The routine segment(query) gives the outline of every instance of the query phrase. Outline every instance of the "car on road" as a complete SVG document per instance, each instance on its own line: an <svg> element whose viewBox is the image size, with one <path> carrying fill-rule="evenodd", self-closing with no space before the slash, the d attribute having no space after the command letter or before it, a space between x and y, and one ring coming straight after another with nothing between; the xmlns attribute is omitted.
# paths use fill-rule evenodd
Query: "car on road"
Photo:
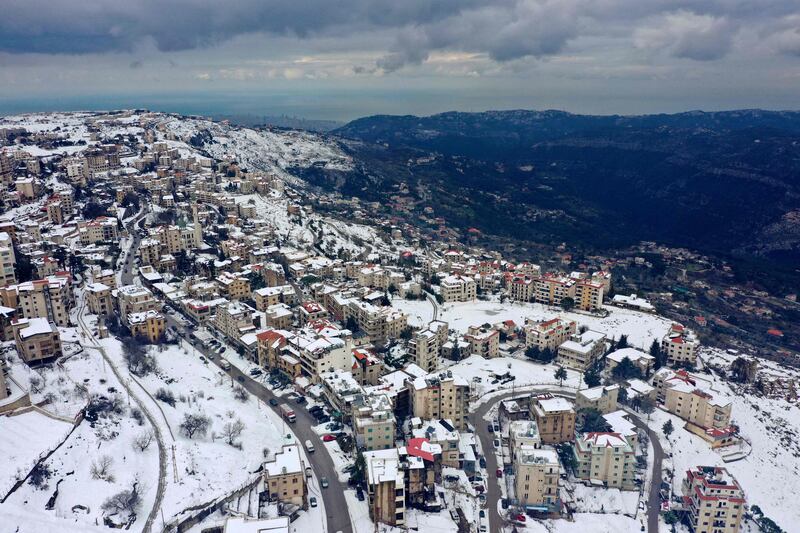
<svg viewBox="0 0 800 533"><path fill-rule="evenodd" d="M336 435L331 434L327 434L322 437L323 442L331 442L336 440Z"/></svg>
<svg viewBox="0 0 800 533"><path fill-rule="evenodd" d="M274 407L275 407L279 404L278 403L277 399L273 398L270 398L269 400L269 404Z"/></svg>
<svg viewBox="0 0 800 533"><path fill-rule="evenodd" d="M317 501L316 497L312 496L309 499L310 506L313 508L317 507Z"/></svg>
<svg viewBox="0 0 800 533"><path fill-rule="evenodd" d="M310 440L306 440L305 442L305 446L306 450L310 453L314 453L315 449L313 444Z"/></svg>
<svg viewBox="0 0 800 533"><path fill-rule="evenodd" d="M219 364L219 365L223 370L228 371L229 371L231 367L230 363L226 360L222 360Z"/></svg>
<svg viewBox="0 0 800 533"><path fill-rule="evenodd" d="M240 383L244 383L245 381L245 377L240 375L236 377L236 380Z"/></svg>
<svg viewBox="0 0 800 533"><path fill-rule="evenodd" d="M329 483L327 477L322 477L320 480L321 487L324 489L326 489L329 487Z"/></svg>

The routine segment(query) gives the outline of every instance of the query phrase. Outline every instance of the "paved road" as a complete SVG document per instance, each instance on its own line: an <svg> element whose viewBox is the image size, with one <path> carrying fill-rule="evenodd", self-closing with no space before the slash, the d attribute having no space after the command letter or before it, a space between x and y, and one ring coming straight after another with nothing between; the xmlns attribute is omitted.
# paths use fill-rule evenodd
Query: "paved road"
<svg viewBox="0 0 800 533"><path fill-rule="evenodd" d="M653 468L651 476L650 490L647 502L648 533L658 533L659 529L658 523L661 507L661 501L659 493L662 481L662 465L664 454L663 449L656 433L647 426L646 423L635 416L630 416L631 420L636 427L645 431L653 447Z"/></svg>
<svg viewBox="0 0 800 533"><path fill-rule="evenodd" d="M261 400L267 408L271 409L280 416L279 408L269 405L269 400L275 398L281 403L287 403L294 408L297 420L294 424L287 424L287 428L295 435L300 443L310 440L314 443L315 453L307 455L313 469L318 478L326 477L330 484L329 489L321 489L327 519L328 533L352 533L353 529L351 523L344 491L348 488L345 483L341 483L333 461L320 437L310 427L317 423L304 407L277 397L263 385L242 372L238 367L232 364L230 370L220 369L242 385L247 391ZM170 314L165 314L167 324L177 329L191 343L190 333L194 326L186 327L179 323ZM196 342L195 349L219 366L220 356L216 355L210 356L210 350L203 348Z"/></svg>
<svg viewBox="0 0 800 533"><path fill-rule="evenodd" d="M134 259L136 255L141 238L136 230L137 225L142 229L145 217L150 208L146 208L128 223L128 230L132 240L132 244L128 251L121 275L122 284L127 285L133 283L133 277L132 270Z"/></svg>

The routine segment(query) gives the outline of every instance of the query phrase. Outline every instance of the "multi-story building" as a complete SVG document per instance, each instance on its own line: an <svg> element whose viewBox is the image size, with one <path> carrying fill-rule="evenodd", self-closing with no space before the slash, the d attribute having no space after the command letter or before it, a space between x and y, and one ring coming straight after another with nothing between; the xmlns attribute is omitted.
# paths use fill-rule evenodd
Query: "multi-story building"
<svg viewBox="0 0 800 533"><path fill-rule="evenodd" d="M391 448L395 446L395 440L396 424L391 401L387 395L381 393L380 395L362 396L362 402L351 406L351 413L356 443L359 448L370 451Z"/></svg>
<svg viewBox="0 0 800 533"><path fill-rule="evenodd" d="M125 325L129 327L129 315L149 311L160 311L161 307L160 303L147 288L135 285L127 285L117 289L117 305L121 320Z"/></svg>
<svg viewBox="0 0 800 533"><path fill-rule="evenodd" d="M477 296L477 286L473 278L457 275L449 275L442 279L440 283L441 295L444 302L465 302L474 300Z"/></svg>
<svg viewBox="0 0 800 533"><path fill-rule="evenodd" d="M470 355L479 355L485 358L493 358L499 356L499 339L500 335L498 330L490 327L478 326L470 326L464 338L469 344L469 351Z"/></svg>
<svg viewBox="0 0 800 533"><path fill-rule="evenodd" d="M353 358L352 373L355 380L363 386L370 385L377 385L381 376L383 367L381 360L373 351L368 348L355 348L352 350Z"/></svg>
<svg viewBox="0 0 800 533"><path fill-rule="evenodd" d="M70 325L69 310L73 307L74 299L69 274L65 273L60 273L43 279L26 282L7 288L6 295L16 301L16 307L24 318L47 318L59 326L66 327Z"/></svg>
<svg viewBox="0 0 800 533"><path fill-rule="evenodd" d="M724 467L699 466L695 469L687 471L682 486L684 508L687 512L688 520L692 533L739 533L741 520L745 512L745 497L744 492L734 477Z"/></svg>
<svg viewBox="0 0 800 533"><path fill-rule="evenodd" d="M230 302L230 303L218 306L214 321L214 326L230 340L235 343L239 341L243 335L254 332L256 328L253 321L253 315L255 310L243 302Z"/></svg>
<svg viewBox="0 0 800 533"><path fill-rule="evenodd" d="M551 512L559 510L559 497L558 482L560 474L560 463L556 452L552 447L537 448L525 445L516 450L514 458L515 485L516 495L520 505L527 510L539 512Z"/></svg>
<svg viewBox="0 0 800 533"><path fill-rule="evenodd" d="M370 517L374 523L381 522L392 526L401 527L405 524L405 473L398 451L395 447L394 449L368 451L363 454L366 465L366 475L368 491L368 505Z"/></svg>
<svg viewBox="0 0 800 533"><path fill-rule="evenodd" d="M709 392L685 381L672 381L665 391L664 408L671 413L675 414L689 423L705 430L711 429L724 430L729 428L732 408L731 402L727 399L713 395Z"/></svg>
<svg viewBox="0 0 800 533"><path fill-rule="evenodd" d="M525 328L526 340L526 347L530 347L534 346L541 350L549 349L555 351L557 347L567 341L576 330L576 322L558 318L545 321L538 321L526 320Z"/></svg>
<svg viewBox="0 0 800 533"><path fill-rule="evenodd" d="M444 466L458 469L462 468L460 447L461 439L460 434L455 428L450 420L445 419L425 421L416 418L412 418L411 423L411 438L408 440L419 439L425 440L431 444L441 447L441 464Z"/></svg>
<svg viewBox="0 0 800 533"><path fill-rule="evenodd" d="M604 287L603 283L587 280L578 280L575 285L575 306L579 309L586 311L595 311L601 309L604 295Z"/></svg>
<svg viewBox="0 0 800 533"><path fill-rule="evenodd" d="M275 502L287 503L306 508L306 498L308 490L306 483L305 469L298 443L289 445L284 445L280 451L276 452L273 459L264 463L263 468L263 477L269 500Z"/></svg>
<svg viewBox="0 0 800 533"><path fill-rule="evenodd" d="M112 242L118 240L118 220L107 217L99 217L91 221L82 221L78 222L78 231L81 244L86 245L104 242Z"/></svg>
<svg viewBox="0 0 800 533"><path fill-rule="evenodd" d="M595 480L603 482L608 488L617 488L623 490L635 490L636 460L634 450L628 441L620 433L606 432L593 432L583 434L577 439L574 448L574 455L577 463L576 476L584 480Z"/></svg>
<svg viewBox="0 0 800 533"><path fill-rule="evenodd" d="M571 402L564 398L552 396L550 393L531 397L530 408L531 414L536 422L539 429L542 443L547 444L556 444L571 441L575 435L575 424L576 414Z"/></svg>
<svg viewBox="0 0 800 533"><path fill-rule="evenodd" d="M372 341L378 341L390 338L397 338L407 328L407 315L393 307L379 307L363 301L353 300L348 303L346 313L347 317L353 317L360 331L366 334Z"/></svg>
<svg viewBox="0 0 800 533"><path fill-rule="evenodd" d="M258 346L258 364L263 367L268 368L274 368L278 366L277 362L279 357L281 348L286 345L286 338L289 332L284 332L272 329L260 332L256 335Z"/></svg>
<svg viewBox="0 0 800 533"><path fill-rule="evenodd" d="M584 371L602 356L606 348L605 335L591 330L587 330L581 333L575 333L566 341L558 347L557 358L557 364L580 371Z"/></svg>
<svg viewBox="0 0 800 533"><path fill-rule="evenodd" d="M436 333L428 329L424 329L415 333L408 345L408 351L411 361L427 372L432 372L438 369L439 365L440 348L439 339Z"/></svg>
<svg viewBox="0 0 800 533"><path fill-rule="evenodd" d="M233 301L245 299L251 297L251 291L250 280L244 276L231 274L226 272L219 275L216 280L219 287L219 291L221 296Z"/></svg>
<svg viewBox="0 0 800 533"><path fill-rule="evenodd" d="M671 328L662 340L661 347L663 352L666 356L668 365L681 365L686 364L694 366L696 361L696 353L700 344L698 339L692 331L679 324L672 324Z"/></svg>
<svg viewBox="0 0 800 533"><path fill-rule="evenodd" d="M51 362L62 355L62 349L59 331L56 326L43 316L38 318L22 318L12 323L15 337L17 353L28 365Z"/></svg>
<svg viewBox="0 0 800 533"><path fill-rule="evenodd" d="M603 385L587 389L580 390L576 393L575 404L575 408L579 411L582 409L596 409L601 413L606 414L616 410L619 392L619 385L615 384L613 385Z"/></svg>
<svg viewBox="0 0 800 533"><path fill-rule="evenodd" d="M140 265L150 265L155 266L159 264L161 257L161 243L159 240L152 238L145 238L140 241L138 252L140 260Z"/></svg>
<svg viewBox="0 0 800 533"><path fill-rule="evenodd" d="M535 279L534 297L534 301L549 305L561 305L563 298L575 298L575 280L565 276L549 274L546 274Z"/></svg>
<svg viewBox="0 0 800 533"><path fill-rule="evenodd" d="M516 451L522 447L541 448L541 437L539 433L538 425L535 420L516 420L509 423L509 447L513 461L516 455Z"/></svg>
<svg viewBox="0 0 800 533"><path fill-rule="evenodd" d="M314 381L318 382L323 373L334 369L348 372L352 366L352 344L347 340L324 332L318 332L311 328L306 328L291 335L287 338L287 345L282 348L282 353L290 355L300 362L304 373Z"/></svg>
<svg viewBox="0 0 800 533"><path fill-rule="evenodd" d="M160 312L153 310L150 310L137 313L129 313L127 316L127 324L133 337L145 338L151 343L158 343L163 337L165 330L165 318Z"/></svg>
<svg viewBox="0 0 800 533"><path fill-rule="evenodd" d="M442 372L414 379L410 384L409 389L413 416L426 420L435 419L450 419L458 430L465 430L467 426L467 419L469 399L469 386L466 380L449 372Z"/></svg>
<svg viewBox="0 0 800 533"><path fill-rule="evenodd" d="M323 306L316 302L312 301L306 301L301 304L298 309L298 314L299 322L301 327L313 321L324 319L328 317L328 312Z"/></svg>
<svg viewBox="0 0 800 533"><path fill-rule="evenodd" d="M110 315L114 309L111 288L101 283L88 283L85 288L88 308L91 313L101 316Z"/></svg>
<svg viewBox="0 0 800 533"><path fill-rule="evenodd" d="M15 270L16 259L12 240L10 236L7 232L0 232L0 286L3 286L16 283L17 280Z"/></svg>

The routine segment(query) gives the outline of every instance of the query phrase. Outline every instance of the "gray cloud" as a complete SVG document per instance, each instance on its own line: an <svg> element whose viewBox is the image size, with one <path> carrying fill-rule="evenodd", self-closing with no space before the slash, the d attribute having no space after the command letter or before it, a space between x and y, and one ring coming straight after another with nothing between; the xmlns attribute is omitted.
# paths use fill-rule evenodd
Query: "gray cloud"
<svg viewBox="0 0 800 533"><path fill-rule="evenodd" d="M540 58L563 54L582 39L617 41L623 48L647 50L652 58L669 57L679 60L711 61L723 58L735 47L737 33L743 26L774 35L771 47L776 53L800 54L800 6L796 0L521 0L342 0L335 2L328 0L240 0L232 3L215 0L98 0L92 3L85 0L4 0L0 26L0 53L15 54L36 53L54 55L101 54L111 52L176 52L214 47L238 37L258 35L302 41L352 42L354 36L364 36L361 50L380 54L372 69L362 65L355 73L390 72L427 62L433 53L444 51L482 54L499 64L529 57ZM141 59L129 64L134 69Z"/></svg>

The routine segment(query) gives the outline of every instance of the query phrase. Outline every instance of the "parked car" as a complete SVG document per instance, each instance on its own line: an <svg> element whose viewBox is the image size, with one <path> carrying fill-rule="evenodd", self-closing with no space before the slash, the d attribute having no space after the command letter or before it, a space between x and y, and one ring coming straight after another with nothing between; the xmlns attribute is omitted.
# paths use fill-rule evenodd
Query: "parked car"
<svg viewBox="0 0 800 533"><path fill-rule="evenodd" d="M499 467L496 471L496 477L498 478L502 478L503 476L503 470L500 468Z"/></svg>
<svg viewBox="0 0 800 533"><path fill-rule="evenodd" d="M499 432L501 431L501 427L499 423L495 423L494 426L494 430L495 432Z"/></svg>
<svg viewBox="0 0 800 533"><path fill-rule="evenodd" d="M487 431L490 433L494 433L494 428L493 424L489 423L487 426Z"/></svg>
<svg viewBox="0 0 800 533"><path fill-rule="evenodd" d="M252 368L249 372L250 375L253 376L258 376L262 374L264 372L259 368Z"/></svg>
<svg viewBox="0 0 800 533"><path fill-rule="evenodd" d="M484 488L483 484L476 484L474 485L473 486L474 490L479 494L481 494L485 492L485 486Z"/></svg>
<svg viewBox="0 0 800 533"><path fill-rule="evenodd" d="M512 516L512 520L516 522L525 523L526 521L526 517L523 513L518 513Z"/></svg>
<svg viewBox="0 0 800 533"><path fill-rule="evenodd" d="M295 401L296 401L296 403L301 405L307 402L306 398L303 396L298 396Z"/></svg>
<svg viewBox="0 0 800 533"><path fill-rule="evenodd" d="M501 447L501 444L499 439L494 439L493 442L493 446L498 449Z"/></svg>
<svg viewBox="0 0 800 533"><path fill-rule="evenodd" d="M356 496L359 501L364 501L365 499L365 497L363 489L360 486L356 488Z"/></svg>
<svg viewBox="0 0 800 533"><path fill-rule="evenodd" d="M482 468L486 468L486 461L485 457L480 457L479 462L480 467Z"/></svg>
<svg viewBox="0 0 800 533"><path fill-rule="evenodd" d="M445 476L445 480L448 482L455 483L459 481L459 476L450 474L446 475Z"/></svg>
<svg viewBox="0 0 800 533"><path fill-rule="evenodd" d="M451 509L450 511L450 515L453 521L457 523L459 522L459 516L456 510L455 509Z"/></svg>
<svg viewBox="0 0 800 533"><path fill-rule="evenodd" d="M323 411L323 408L319 405L314 405L308 408L309 413L313 414L319 412Z"/></svg>
<svg viewBox="0 0 800 533"><path fill-rule="evenodd" d="M317 500L315 496L311 496L309 499L310 506L313 508L317 507Z"/></svg>
<svg viewBox="0 0 800 533"><path fill-rule="evenodd" d="M312 469L310 466L305 468L305 474L307 478L311 478L313 473Z"/></svg>
<svg viewBox="0 0 800 533"><path fill-rule="evenodd" d="M322 437L323 442L331 442L336 440L336 436L332 434L327 434Z"/></svg>
<svg viewBox="0 0 800 533"><path fill-rule="evenodd" d="M269 404L274 407L278 405L278 403L277 399L273 398L270 398L269 400Z"/></svg>
<svg viewBox="0 0 800 533"><path fill-rule="evenodd" d="M322 477L320 480L321 487L324 489L328 488L329 487L329 483L327 477Z"/></svg>

